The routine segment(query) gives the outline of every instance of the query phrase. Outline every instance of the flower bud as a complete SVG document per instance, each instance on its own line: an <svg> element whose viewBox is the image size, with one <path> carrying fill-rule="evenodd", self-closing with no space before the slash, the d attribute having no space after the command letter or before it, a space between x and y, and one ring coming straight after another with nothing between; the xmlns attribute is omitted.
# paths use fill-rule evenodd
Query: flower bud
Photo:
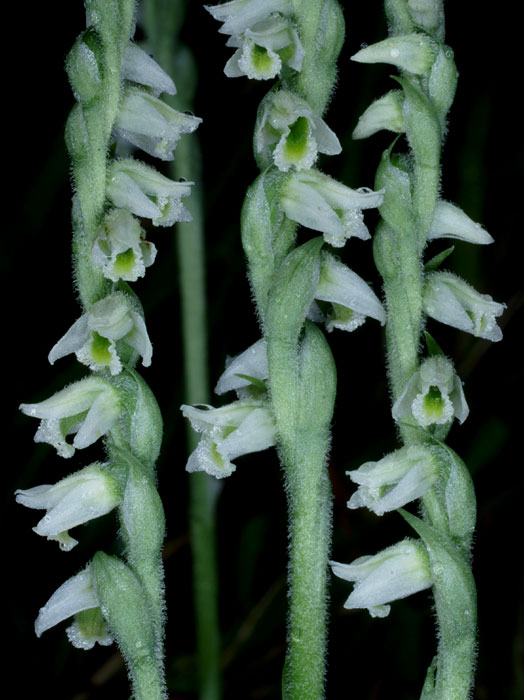
<svg viewBox="0 0 524 700"><path fill-rule="evenodd" d="M437 51L432 41L423 34L413 33L391 37L362 49L350 59L362 63L385 63L394 65L411 73L420 75L429 71L436 57Z"/></svg>
<svg viewBox="0 0 524 700"><path fill-rule="evenodd" d="M226 369L219 379L215 388L215 393L221 395L232 390L236 390L238 398L248 398L250 389L253 385L253 379L263 382L269 377L266 340L261 339L240 354L233 358L229 358L226 362Z"/></svg>
<svg viewBox="0 0 524 700"><path fill-rule="evenodd" d="M493 242L493 237L478 224L474 222L458 207L448 202L439 199L435 208L434 217L428 237L428 241L440 238L452 238L478 244L489 244Z"/></svg>
<svg viewBox="0 0 524 700"><path fill-rule="evenodd" d="M81 102L88 102L99 95L102 85L99 64L101 48L96 30L89 28L79 36L70 51L66 60L66 70L76 99Z"/></svg>
<svg viewBox="0 0 524 700"><path fill-rule="evenodd" d="M357 125L353 131L352 138L356 140L365 138L383 129L399 133L404 132L403 101L403 93L397 89L389 92L372 103L359 118Z"/></svg>
<svg viewBox="0 0 524 700"><path fill-rule="evenodd" d="M423 308L428 315L436 320L472 334L477 337L485 338L494 342L501 340L502 333L496 322L496 318L502 315L505 305L494 301L491 296L480 293L463 280L449 272L435 272L428 275L423 296Z"/></svg>
<svg viewBox="0 0 524 700"><path fill-rule="evenodd" d="M122 78L148 87L152 90L153 94L158 95L163 92L173 95L176 94L176 88L170 76L144 51L134 43L129 42L124 52L122 63Z"/></svg>
<svg viewBox="0 0 524 700"><path fill-rule="evenodd" d="M444 19L443 0L407 0L409 12L414 22L419 26L431 33L443 33L444 29Z"/></svg>

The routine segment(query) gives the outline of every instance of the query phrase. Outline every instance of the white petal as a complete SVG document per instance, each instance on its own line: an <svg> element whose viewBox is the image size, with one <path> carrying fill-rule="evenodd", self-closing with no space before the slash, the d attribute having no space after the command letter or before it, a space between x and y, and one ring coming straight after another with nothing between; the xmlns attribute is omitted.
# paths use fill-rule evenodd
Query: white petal
<svg viewBox="0 0 524 700"><path fill-rule="evenodd" d="M489 233L471 219L458 207L448 202L440 200L436 205L434 217L428 239L448 238L457 239L478 244L491 244L493 240Z"/></svg>
<svg viewBox="0 0 524 700"><path fill-rule="evenodd" d="M158 93L164 92L172 95L176 94L176 88L170 76L144 51L135 44L130 42L127 46L124 55L122 63L122 78L151 87Z"/></svg>
<svg viewBox="0 0 524 700"><path fill-rule="evenodd" d="M91 406L73 441L74 447L78 449L84 448L92 444L99 438L108 432L120 413L121 408L117 393L109 389L104 392L100 393Z"/></svg>
<svg viewBox="0 0 524 700"><path fill-rule="evenodd" d="M88 339L89 335L87 318L87 314L84 314L76 321L66 333L52 348L48 356L49 363L53 365L56 360L75 352L81 348Z"/></svg>
<svg viewBox="0 0 524 700"><path fill-rule="evenodd" d="M221 395L229 391L238 389L244 387L250 386L250 380L237 376L240 374L262 380L268 379L269 374L267 356L267 349L265 340L260 340L228 362L226 369L219 379L215 388L215 393Z"/></svg>

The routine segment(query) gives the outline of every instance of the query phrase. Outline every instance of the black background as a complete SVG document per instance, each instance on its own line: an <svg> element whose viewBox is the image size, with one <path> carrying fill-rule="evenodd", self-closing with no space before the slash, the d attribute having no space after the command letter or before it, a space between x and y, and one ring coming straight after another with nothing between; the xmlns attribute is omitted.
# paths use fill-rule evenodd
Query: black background
<svg viewBox="0 0 524 700"><path fill-rule="evenodd" d="M80 544L69 554L31 532L39 514L14 505L13 490L55 481L101 456L99 445L65 463L48 447L32 443L36 423L16 412L19 403L41 400L83 373L69 357L51 368L46 359L49 349L79 315L71 280L69 164L63 141L64 122L73 103L63 66L66 53L85 24L80 0L69 2L19 4L4 25L3 230L1 255L3 291L3 519L4 641L11 653L5 672L16 678L17 696L78 700L128 697L125 673L113 647L85 652L71 648L60 625L37 640L32 627L39 608L60 584L83 567L97 549L112 549L116 522L111 515L77 530ZM449 267L506 305L503 342L494 345L433 323L427 326L458 366L471 410L467 423L453 428L448 442L463 457L474 475L479 511L473 563L479 594L479 649L474 700L518 699L524 693L522 562L522 236L522 41L515 17L502 4L466 13L471 3L447 3L447 43L454 48L460 75L443 161L442 194L484 225L496 240L489 248L458 243ZM258 338L239 235L239 213L246 186L257 176L250 145L257 105L269 85L243 79L226 79L221 70L231 52L201 2L191 2L182 37L195 53L200 73L195 111L204 121L198 132L203 149L207 244L211 382L217 381L227 354L238 353ZM239 459L237 472L224 485L218 508L221 622L224 637L225 698L278 698L285 643L286 512L280 472L274 450ZM143 373L158 399L167 425L158 474L167 515L166 572L168 612L167 661L170 698L195 698L194 634L191 613L190 559L187 532L187 484L184 424L177 408L183 401L176 264L172 231L160 229L150 235L160 251L156 264L135 287L143 302L155 350L153 366ZM390 416L380 326L370 321L353 335L334 332L329 338L338 366L339 383L330 465L334 494L333 558L343 561L374 552L411 533L396 513L378 518L368 512L348 511L344 505L353 490L343 472L395 448L395 434ZM372 621L364 610L348 613L341 608L350 587L333 580L326 698L417 698L435 646L430 596L424 593L394 604L389 618ZM359 115L371 101L393 87L390 66L362 66L348 61L363 43L371 44L387 35L380 2L344 3L348 37L339 62L339 82L326 118L344 145L343 155L319 162L322 168L352 187L372 186L376 164L392 137L383 132L360 143L349 138ZM369 244L352 238L342 258L379 290ZM446 241L433 244L432 253L446 247ZM239 642L239 629L248 629L247 638ZM372 211L366 217L371 228L376 220Z"/></svg>

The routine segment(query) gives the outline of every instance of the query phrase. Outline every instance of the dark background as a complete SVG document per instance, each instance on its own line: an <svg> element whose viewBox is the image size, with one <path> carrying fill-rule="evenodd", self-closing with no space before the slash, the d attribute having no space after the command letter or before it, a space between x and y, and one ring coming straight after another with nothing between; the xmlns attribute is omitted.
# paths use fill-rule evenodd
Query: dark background
<svg viewBox="0 0 524 700"><path fill-rule="evenodd" d="M62 582L81 569L97 549L111 550L117 521L110 515L78 530L79 545L69 554L31 532L40 514L14 505L13 490L53 482L101 456L99 445L64 462L47 446L32 443L36 423L17 412L18 403L41 400L82 374L78 364L67 358L51 368L46 359L49 349L79 315L71 280L69 164L63 141L64 122L73 102L63 66L66 53L85 24L80 0L53 4L19 3L4 30L8 44L4 56L4 184L4 225L1 262L3 289L3 424L4 642L12 652L5 670L16 678L18 696L78 700L127 697L126 675L113 647L84 652L68 645L62 624L37 641L32 627L39 608ZM516 700L524 694L523 660L522 481L522 170L521 41L515 20L507 11L464 12L464 3L447 3L447 43L454 48L460 78L443 159L442 196L459 205L493 235L496 243L488 248L458 243L449 267L506 306L503 341L496 345L432 323L427 326L458 366L471 410L467 423L453 428L448 441L472 469L478 497L478 522L473 561L479 596L479 649L474 700ZM224 641L225 698L278 698L285 643L286 512L280 472L274 450L239 459L237 472L224 485L218 508L221 619ZM205 120L198 131L204 155L211 383L222 373L226 354L238 353L258 338L239 236L239 214L245 188L257 175L250 147L256 107L270 84L226 79L221 70L231 52L201 2L192 2L182 37L195 53L200 72L195 113ZM158 468L161 492L167 513L166 570L168 612L167 661L170 698L195 699L194 633L191 612L190 558L187 533L187 485L184 425L177 407L183 402L174 233L160 228L150 235L160 251L154 267L134 287L142 300L155 349L154 364L143 373L159 400L167 428ZM348 562L409 535L405 522L395 513L378 518L368 512L348 511L344 505L353 490L343 472L396 448L385 377L382 330L371 320L353 335L334 332L329 338L338 365L339 383L330 467L335 497L333 558ZM364 610L348 613L341 607L351 587L335 579L331 588L332 601L326 698L416 699L435 648L430 595L423 593L394 604L389 618L372 621ZM353 187L373 185L375 166L392 137L385 132L359 143L349 138L360 113L374 99L393 87L388 66L364 66L348 61L363 43L370 44L387 36L380 1L370 3L344 3L347 29L337 89L326 118L344 145L343 155L320 162L320 167ZM342 253L345 261L379 290L369 244L352 238ZM432 244L434 253L446 246L446 241ZM366 217L371 228L376 220L372 211Z"/></svg>

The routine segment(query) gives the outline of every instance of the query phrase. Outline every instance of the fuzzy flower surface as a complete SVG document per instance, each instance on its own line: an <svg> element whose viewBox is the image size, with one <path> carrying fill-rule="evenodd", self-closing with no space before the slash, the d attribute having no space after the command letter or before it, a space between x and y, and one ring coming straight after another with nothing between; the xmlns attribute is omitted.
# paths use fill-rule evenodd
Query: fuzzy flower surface
<svg viewBox="0 0 524 700"><path fill-rule="evenodd" d="M193 406L183 405L181 409L184 416L189 419L194 430L203 434L199 443L189 458L186 467L188 472L203 471L217 478L223 478L232 474L237 468L231 461L242 455L267 449L275 444L276 432L273 416L267 400L242 399L220 408L214 408L210 406Z"/></svg>
<svg viewBox="0 0 524 700"><path fill-rule="evenodd" d="M74 352L78 360L93 370L109 369L112 375L118 374L122 369L122 364L117 351L116 342L123 341L142 357L142 364L147 367L151 365L152 347L146 328L143 316L134 309L128 296L118 291L93 304L87 313L82 315L55 345L49 354L49 360L52 365L58 359Z"/></svg>
<svg viewBox="0 0 524 700"><path fill-rule="evenodd" d="M108 513L119 504L121 499L117 482L107 472L106 465L94 463L52 485L41 485L25 490L16 490L16 501L29 508L46 510L46 514L33 529L37 534L58 542L62 550L69 552L78 542L69 535L68 530Z"/></svg>
<svg viewBox="0 0 524 700"><path fill-rule="evenodd" d="M330 562L334 575L356 585L343 606L347 609L367 608L372 617L386 617L390 611L390 603L430 587L433 583L427 551L421 541L406 539L381 551L376 555L359 557L350 564L344 564L334 561Z"/></svg>
<svg viewBox="0 0 524 700"><path fill-rule="evenodd" d="M20 410L26 415L42 419L35 436L35 441L47 443L53 446L60 456L68 458L74 454L75 450L85 448L107 433L121 413L121 403L119 394L115 387L101 377L91 376L70 385L42 402L30 404L20 404ZM67 441L65 437L75 434L72 444Z"/></svg>

